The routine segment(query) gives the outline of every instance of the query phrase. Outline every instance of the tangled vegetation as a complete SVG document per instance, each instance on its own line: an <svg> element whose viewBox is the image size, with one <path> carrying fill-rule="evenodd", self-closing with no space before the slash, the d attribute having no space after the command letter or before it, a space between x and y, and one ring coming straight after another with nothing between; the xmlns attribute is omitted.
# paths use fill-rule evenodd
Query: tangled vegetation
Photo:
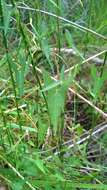
<svg viewBox="0 0 107 190"><path fill-rule="evenodd" d="M42 0L30 1L26 0L22 1L16 0L0 0L0 95L0 190L31 190L79 190L88 189L90 190L97 189L107 190L107 96L107 7L107 0L101 0Z"/></svg>

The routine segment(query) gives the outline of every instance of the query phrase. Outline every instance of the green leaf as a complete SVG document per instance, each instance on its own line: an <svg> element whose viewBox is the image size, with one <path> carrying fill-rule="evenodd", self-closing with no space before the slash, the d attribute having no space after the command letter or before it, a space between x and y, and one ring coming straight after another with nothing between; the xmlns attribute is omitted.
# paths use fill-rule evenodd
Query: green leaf
<svg viewBox="0 0 107 190"><path fill-rule="evenodd" d="M39 147L42 143L43 144L46 134L48 126L48 125L45 120L44 120L40 118L39 117L38 126L38 139Z"/></svg>
<svg viewBox="0 0 107 190"><path fill-rule="evenodd" d="M23 49L21 48L18 55L19 63L19 67L16 73L16 78L19 89L19 94L21 97L24 93L24 82L26 70L26 59L25 54Z"/></svg>
<svg viewBox="0 0 107 190"><path fill-rule="evenodd" d="M105 184L99 184L101 183L97 184L83 183L77 183L67 182L66 185L66 189L68 190L70 188L78 188L89 189L92 190L90 189L100 190L98 189L102 190L106 190L107 189L107 185Z"/></svg>
<svg viewBox="0 0 107 190"><path fill-rule="evenodd" d="M61 81L64 81L65 77L65 72L64 74L65 66L64 64L61 69L60 78Z"/></svg>
<svg viewBox="0 0 107 190"><path fill-rule="evenodd" d="M67 92L68 89L71 84L74 77L74 75L73 74L68 75L67 79L65 80L63 75L63 78L64 79L61 83L63 84L59 85L55 85L58 84L60 84L60 82L59 80L57 83L54 83L54 88L51 87L53 87L52 83L53 84L52 80L48 73L45 70L44 74L44 78L45 88L47 90L47 94L46 98L47 96L48 109L50 117L51 123L54 129L55 134L57 132L58 122L59 124L59 120L61 117L62 112L63 114L65 104L65 100Z"/></svg>
<svg viewBox="0 0 107 190"><path fill-rule="evenodd" d="M24 131L33 132L37 132L37 129L32 127L22 126L22 130ZM16 129L20 129L20 126L18 124L12 123L9 125L7 125L7 128Z"/></svg>
<svg viewBox="0 0 107 190"><path fill-rule="evenodd" d="M0 61L0 67L5 66L3 65L7 62L7 58L5 54Z"/></svg>
<svg viewBox="0 0 107 190"><path fill-rule="evenodd" d="M37 174L39 174L37 166L34 161L34 160L28 157L23 157L25 158L21 157L23 158L20 160L20 168L23 169L23 170L26 175L31 177L32 176L37 176Z"/></svg>
<svg viewBox="0 0 107 190"><path fill-rule="evenodd" d="M58 181L64 181L64 179L62 175L60 175L62 174L58 172L54 175L55 179L56 177Z"/></svg>
<svg viewBox="0 0 107 190"><path fill-rule="evenodd" d="M35 159L29 158L29 162L30 161L37 166L37 167L41 172L45 174L46 173L44 164L42 160L38 158L40 157L37 155Z"/></svg>
<svg viewBox="0 0 107 190"><path fill-rule="evenodd" d="M71 40L73 40L70 32L68 31L70 30L66 30L65 32L65 36L67 43L69 46L70 47L72 47L73 43L73 41Z"/></svg>
<svg viewBox="0 0 107 190"><path fill-rule="evenodd" d="M80 3L83 8L83 4L82 0L79 0Z"/></svg>
<svg viewBox="0 0 107 190"><path fill-rule="evenodd" d="M54 7L59 8L56 3L52 0L49 0L52 4Z"/></svg>
<svg viewBox="0 0 107 190"><path fill-rule="evenodd" d="M38 168L45 174L46 173L44 165L42 160L38 159L36 160L35 161L35 162Z"/></svg>
<svg viewBox="0 0 107 190"><path fill-rule="evenodd" d="M100 98L100 95L104 82L107 78L107 74L106 71L104 71L102 77L98 76L98 72L96 67L94 65L91 69L91 74L92 84L90 88L90 91L92 92L90 92L95 99L96 101L99 96Z"/></svg>
<svg viewBox="0 0 107 190"><path fill-rule="evenodd" d="M52 78L51 78L49 73L45 70L43 70L43 73L44 85L45 88L53 83L53 82Z"/></svg>
<svg viewBox="0 0 107 190"><path fill-rule="evenodd" d="M25 77L28 67L28 65L26 63L26 57L24 49L20 48L18 52L14 52L14 55L15 59L13 60L11 55L9 53L9 55L11 62L11 66L15 74L15 76L17 87L19 92L19 96L22 96L24 93L24 83Z"/></svg>
<svg viewBox="0 0 107 190"><path fill-rule="evenodd" d="M84 58L82 54L77 48L74 42L74 40L71 32L68 31L70 30L66 30L65 33L66 40L70 48L71 46L75 51L77 54L78 55L82 58L83 61L84 59Z"/></svg>
<svg viewBox="0 0 107 190"><path fill-rule="evenodd" d="M48 94L48 107L50 115L51 122L54 128L54 131L56 134L58 122L59 120L59 116L60 118L62 111L63 113L64 105L64 100L65 96L64 98L62 94L61 94L59 89L55 89L53 94L53 92L52 92Z"/></svg>
<svg viewBox="0 0 107 190"><path fill-rule="evenodd" d="M5 35L6 35L8 31L9 25L11 18L10 20L11 16L11 9L10 8L6 6L6 4L4 0L1 0L2 7L3 17L4 25L4 29Z"/></svg>
<svg viewBox="0 0 107 190"><path fill-rule="evenodd" d="M23 187L25 183L24 180L16 180L18 181L13 181L12 185L12 189L17 190L23 190Z"/></svg>
<svg viewBox="0 0 107 190"><path fill-rule="evenodd" d="M51 63L50 56L50 48L46 38L44 37L41 42L41 46L43 53L45 56L47 60L47 62L49 65L52 71L53 71L53 64Z"/></svg>

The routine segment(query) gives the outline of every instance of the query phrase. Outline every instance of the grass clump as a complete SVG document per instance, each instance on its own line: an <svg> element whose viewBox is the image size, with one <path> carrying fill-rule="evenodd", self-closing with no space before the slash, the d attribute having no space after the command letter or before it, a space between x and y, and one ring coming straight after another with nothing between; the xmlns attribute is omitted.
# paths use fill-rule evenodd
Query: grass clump
<svg viewBox="0 0 107 190"><path fill-rule="evenodd" d="M12 0L8 2L0 0L0 48L0 120L0 186L6 189L19 190L30 189L34 190L39 189L43 190L54 189L58 190L67 189L81 189L107 189L106 168L107 170L106 155L106 120L107 116L106 111L106 101L107 97L106 92L106 82L107 78L106 73L106 60L107 56L106 43L107 39L106 34L106 13L105 8L106 1L76 1L44 1L18 1Z"/></svg>

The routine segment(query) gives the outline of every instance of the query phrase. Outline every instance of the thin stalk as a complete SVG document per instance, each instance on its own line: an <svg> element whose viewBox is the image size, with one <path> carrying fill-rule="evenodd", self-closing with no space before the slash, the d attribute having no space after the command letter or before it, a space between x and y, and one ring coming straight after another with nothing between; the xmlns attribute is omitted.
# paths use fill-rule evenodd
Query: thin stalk
<svg viewBox="0 0 107 190"><path fill-rule="evenodd" d="M107 56L107 51L105 54L104 61L101 68L100 77L101 78L103 74L105 65L106 64Z"/></svg>
<svg viewBox="0 0 107 190"><path fill-rule="evenodd" d="M35 21L36 19L35 25L36 23L36 28L38 28L39 21L40 19L40 15L41 17L40 12L38 15L36 12ZM36 0L35 5L36 8L39 9L40 9L39 2L39 0Z"/></svg>
<svg viewBox="0 0 107 190"><path fill-rule="evenodd" d="M56 20L57 22L57 34L58 48L58 52L60 56L61 50L60 52L61 46L60 33L61 33L60 28L60 22L59 18L60 12L60 0L56 0L57 7L56 10L57 16L58 16ZM63 125L64 121L63 123L63 119L64 117L62 112L61 116L61 120L58 125L57 127L57 131L58 143L58 148L60 152L61 149L62 139ZM57 61L58 66L57 64L58 68L59 68L60 63L60 59L58 55L58 63ZM59 156L62 161L63 156L62 158L62 156L64 155L60 154ZM59 69L58 71L59 74Z"/></svg>
<svg viewBox="0 0 107 190"><path fill-rule="evenodd" d="M76 123L76 112L77 114L76 110L77 112L76 107L76 95L74 93L74 123Z"/></svg>
<svg viewBox="0 0 107 190"><path fill-rule="evenodd" d="M58 14L57 21L57 33L58 45L59 55L60 53L61 44L60 35L60 31L61 33L60 28L60 22L59 18L60 12L60 0L56 0L57 4L57 16Z"/></svg>
<svg viewBox="0 0 107 190"><path fill-rule="evenodd" d="M22 6L17 6L18 9L24 9L29 11L33 11L40 12L43 14L45 14L49 16L51 16L55 18L57 18L57 17L64 22L68 23L72 25L72 27L77 28L77 29L82 31L85 32L87 31L88 32L98 37L104 39L102 40L107 40L107 37L103 35L98 33L95 31L91 29L80 25L74 22L60 16L57 16L57 15L50 12L44 11L45 10L36 9L32 8L27 6L28 7ZM12 5L11 4L7 4L7 6L12 7Z"/></svg>
<svg viewBox="0 0 107 190"><path fill-rule="evenodd" d="M102 78L105 66L107 58L107 53L106 51L103 63L101 67L100 76L100 78ZM102 105L102 109L104 109L104 105ZM106 96L104 93L104 97L105 97L107 97ZM106 102L106 98L105 98L105 100Z"/></svg>
<svg viewBox="0 0 107 190"><path fill-rule="evenodd" d="M91 19L92 5L92 1L90 0L89 5L89 9L88 13L89 11L88 23L87 24L89 29L91 25ZM85 57L88 45L89 41L89 32L87 30L86 34L85 38L86 38L84 45L85 45L84 50L84 57ZM87 6L87 5L86 4L86 6ZM87 16L88 16L88 15L87 14Z"/></svg>
<svg viewBox="0 0 107 190"><path fill-rule="evenodd" d="M2 116L4 128L6 128L7 124L6 123L6 119L4 113L2 109L1 105L0 103L1 116ZM5 149L3 141L5 141L3 139L2 132L0 136L1 138L1 144L4 149ZM2 128L2 130L3 130L3 129Z"/></svg>

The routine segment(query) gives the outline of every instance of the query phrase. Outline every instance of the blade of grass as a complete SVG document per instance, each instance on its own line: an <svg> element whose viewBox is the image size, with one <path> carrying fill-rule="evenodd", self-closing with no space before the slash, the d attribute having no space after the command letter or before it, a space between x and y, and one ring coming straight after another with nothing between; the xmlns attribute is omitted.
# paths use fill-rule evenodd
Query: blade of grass
<svg viewBox="0 0 107 190"><path fill-rule="evenodd" d="M12 70L11 67L11 62L9 54L9 49L6 35L5 30L5 22L3 12L3 3L5 5L3 1L1 0L0 1L0 7L1 21L3 27L4 27L2 31L4 43L6 56L9 69L10 74L13 87L15 98L16 105L18 118L19 123L20 127L21 130L21 128L20 115L18 107L18 103L16 89L15 83Z"/></svg>

